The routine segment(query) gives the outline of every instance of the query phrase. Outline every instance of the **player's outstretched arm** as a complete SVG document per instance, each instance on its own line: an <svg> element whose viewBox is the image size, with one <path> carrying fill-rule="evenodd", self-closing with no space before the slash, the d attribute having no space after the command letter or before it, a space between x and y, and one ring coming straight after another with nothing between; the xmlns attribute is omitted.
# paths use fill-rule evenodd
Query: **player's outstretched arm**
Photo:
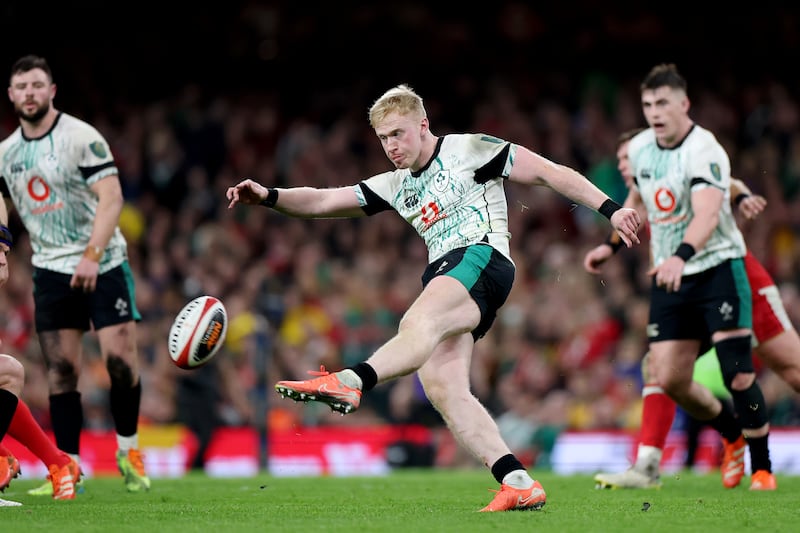
<svg viewBox="0 0 800 533"><path fill-rule="evenodd" d="M229 201L228 208L232 208L238 204L255 205L261 205L291 216L302 218L349 218L365 216L364 212L361 208L354 186L325 189L306 187L280 188L271 188L265 187L251 179L246 179L227 189L226 196Z"/></svg>
<svg viewBox="0 0 800 533"><path fill-rule="evenodd" d="M613 227L627 247L640 243L638 232L641 222L640 214L634 209L623 208L614 202L602 191L584 176L573 169L553 162L521 146L517 146L514 164L508 179L519 183L533 185L545 185L574 201L598 211L609 219Z"/></svg>

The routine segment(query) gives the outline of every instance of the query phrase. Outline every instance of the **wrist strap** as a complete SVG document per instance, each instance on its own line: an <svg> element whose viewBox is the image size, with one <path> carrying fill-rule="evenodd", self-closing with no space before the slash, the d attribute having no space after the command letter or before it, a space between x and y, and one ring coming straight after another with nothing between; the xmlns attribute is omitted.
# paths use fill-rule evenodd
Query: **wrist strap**
<svg viewBox="0 0 800 533"><path fill-rule="evenodd" d="M603 202L603 203L598 210L598 212L610 220L611 216L618 210L623 207L609 198Z"/></svg>
<svg viewBox="0 0 800 533"><path fill-rule="evenodd" d="M266 198L260 202L260 205L270 208L272 208L276 205L278 198L279 194L277 188L268 188L268 194Z"/></svg>
<svg viewBox="0 0 800 533"><path fill-rule="evenodd" d="M692 245L686 242L682 242L679 246L676 251L673 255L680 257L684 262L688 262L691 257L695 255L696 251Z"/></svg>
<svg viewBox="0 0 800 533"><path fill-rule="evenodd" d="M734 202L735 206L738 207L744 199L748 198L750 195L746 193L740 193L735 197Z"/></svg>
<svg viewBox="0 0 800 533"><path fill-rule="evenodd" d="M92 245L88 245L84 250L83 257L90 259L92 261L99 263L102 258L104 254L104 251L101 247Z"/></svg>

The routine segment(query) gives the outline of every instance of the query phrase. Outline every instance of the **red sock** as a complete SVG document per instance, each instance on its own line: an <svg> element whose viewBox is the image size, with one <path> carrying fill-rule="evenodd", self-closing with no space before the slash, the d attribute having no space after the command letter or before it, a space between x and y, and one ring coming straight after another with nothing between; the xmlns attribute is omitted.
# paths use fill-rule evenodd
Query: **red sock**
<svg viewBox="0 0 800 533"><path fill-rule="evenodd" d="M8 456L13 455L9 449L5 447L1 442L0 445L0 456Z"/></svg>
<svg viewBox="0 0 800 533"><path fill-rule="evenodd" d="M663 450L676 413L676 404L658 385L646 384L642 390L643 404L641 420L640 444L655 447Z"/></svg>
<svg viewBox="0 0 800 533"><path fill-rule="evenodd" d="M32 415L26 403L20 398L16 411L9 427L8 434L24 445L32 452L48 467L54 464L60 467L69 462L69 456L59 450L51 439L45 433Z"/></svg>

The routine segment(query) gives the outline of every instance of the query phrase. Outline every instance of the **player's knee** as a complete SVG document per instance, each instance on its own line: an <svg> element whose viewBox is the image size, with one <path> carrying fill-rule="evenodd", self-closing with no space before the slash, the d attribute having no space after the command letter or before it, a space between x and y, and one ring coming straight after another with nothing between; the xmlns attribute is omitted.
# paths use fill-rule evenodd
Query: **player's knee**
<svg viewBox="0 0 800 533"><path fill-rule="evenodd" d="M715 343L716 350L724 383L729 390L743 390L750 387L754 381L754 368L752 358L750 336L741 336L728 338Z"/></svg>
<svg viewBox="0 0 800 533"><path fill-rule="evenodd" d="M654 374L653 373L650 368L651 361L650 352L648 351L643 357L641 363L641 369L642 379L644 384L650 383Z"/></svg>
<svg viewBox="0 0 800 533"><path fill-rule="evenodd" d="M659 381L657 386L660 386L662 391L672 398L675 399L689 397L692 380L681 379L675 376L668 376L667 378Z"/></svg>
<svg viewBox="0 0 800 533"><path fill-rule="evenodd" d="M51 384L56 382L56 389L64 392L76 390L79 377L76 367L71 361L65 358L56 358L51 361L49 367L50 380Z"/></svg>
<svg viewBox="0 0 800 533"><path fill-rule="evenodd" d="M741 425L743 429L757 429L766 425L769 421L767 408L764 396L762 391L757 383L753 381L750 387L744 390L735 390L731 391L732 396L736 412Z"/></svg>
<svg viewBox="0 0 800 533"><path fill-rule="evenodd" d="M106 362L106 365L112 385L129 388L134 386L136 377L132 368L122 357L115 355L109 355Z"/></svg>
<svg viewBox="0 0 800 533"><path fill-rule="evenodd" d="M20 394L24 385L24 368L21 362L9 355L4 354L0 354L0 387L10 391L16 395Z"/></svg>
<svg viewBox="0 0 800 533"><path fill-rule="evenodd" d="M427 320L417 315L408 313L401 318L398 327L398 335L405 339L405 342L418 342L431 338L439 332L435 332L431 321Z"/></svg>
<svg viewBox="0 0 800 533"><path fill-rule="evenodd" d="M745 390L751 386L755 380L756 376L755 372L750 372L748 373L737 373L733 378L730 385L729 390Z"/></svg>

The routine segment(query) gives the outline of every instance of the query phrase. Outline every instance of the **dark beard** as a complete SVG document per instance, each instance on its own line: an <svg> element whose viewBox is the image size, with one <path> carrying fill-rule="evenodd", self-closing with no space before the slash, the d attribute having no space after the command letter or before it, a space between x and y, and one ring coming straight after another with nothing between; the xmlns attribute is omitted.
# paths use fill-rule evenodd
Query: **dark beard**
<svg viewBox="0 0 800 533"><path fill-rule="evenodd" d="M38 124L41 120L49 111L51 105L47 105L40 108L31 115L25 115L21 108L16 108L16 113L19 118L33 125Z"/></svg>

